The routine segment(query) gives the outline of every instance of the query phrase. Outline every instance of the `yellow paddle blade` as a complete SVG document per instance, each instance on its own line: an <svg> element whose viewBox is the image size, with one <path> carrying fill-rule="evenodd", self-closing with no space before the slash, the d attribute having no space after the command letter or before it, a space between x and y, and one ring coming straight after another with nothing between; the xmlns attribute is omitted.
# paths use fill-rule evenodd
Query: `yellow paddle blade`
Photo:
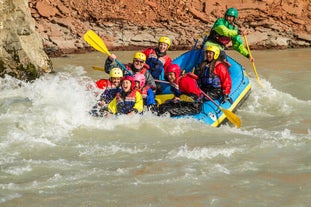
<svg viewBox="0 0 311 207"><path fill-rule="evenodd" d="M98 51L103 53L109 56L111 55L102 39L93 31L92 30L88 30L84 35L84 40L91 46Z"/></svg>
<svg viewBox="0 0 311 207"><path fill-rule="evenodd" d="M93 66L91 67L95 70L101 71L105 71L103 67L97 66Z"/></svg>
<svg viewBox="0 0 311 207"><path fill-rule="evenodd" d="M239 117L232 112L228 110L224 109L220 107L219 107L221 110L226 116L228 120L238 128L242 127L241 126L241 121Z"/></svg>

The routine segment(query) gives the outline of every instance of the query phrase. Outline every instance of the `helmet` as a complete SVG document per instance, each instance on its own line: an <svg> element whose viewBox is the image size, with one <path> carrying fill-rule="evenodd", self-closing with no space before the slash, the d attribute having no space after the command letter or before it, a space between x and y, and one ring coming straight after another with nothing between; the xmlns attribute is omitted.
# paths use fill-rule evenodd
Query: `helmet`
<svg viewBox="0 0 311 207"><path fill-rule="evenodd" d="M170 47L171 43L171 41L169 37L163 36L161 37L160 37L158 42L161 43L165 43L168 45L168 49Z"/></svg>
<svg viewBox="0 0 311 207"><path fill-rule="evenodd" d="M171 72L175 73L176 79L179 78L181 71L180 66L176 64L172 64L168 66L165 72L165 74L168 73L173 73Z"/></svg>
<svg viewBox="0 0 311 207"><path fill-rule="evenodd" d="M144 74L140 73L136 73L134 76L134 81L138 81L140 86L140 88L144 87L145 83L146 83L146 79Z"/></svg>
<svg viewBox="0 0 311 207"><path fill-rule="evenodd" d="M123 73L121 69L119 68L112 68L109 73L109 77L112 78L122 78L123 77Z"/></svg>
<svg viewBox="0 0 311 207"><path fill-rule="evenodd" d="M146 61L146 55L144 53L140 52L136 52L134 55L133 59L140 59L144 61Z"/></svg>
<svg viewBox="0 0 311 207"><path fill-rule="evenodd" d="M228 16L232 16L236 18L238 18L238 13L237 9L233 8L230 8L226 10L225 15Z"/></svg>
<svg viewBox="0 0 311 207"><path fill-rule="evenodd" d="M121 80L121 84L124 80L127 80L131 82L131 89L132 91L135 87L135 84L133 76L127 75L128 76L124 76Z"/></svg>
<svg viewBox="0 0 311 207"><path fill-rule="evenodd" d="M219 47L213 45L209 45L206 49L206 51L210 51L214 52L214 59L217 59L218 58L220 54L220 50Z"/></svg>

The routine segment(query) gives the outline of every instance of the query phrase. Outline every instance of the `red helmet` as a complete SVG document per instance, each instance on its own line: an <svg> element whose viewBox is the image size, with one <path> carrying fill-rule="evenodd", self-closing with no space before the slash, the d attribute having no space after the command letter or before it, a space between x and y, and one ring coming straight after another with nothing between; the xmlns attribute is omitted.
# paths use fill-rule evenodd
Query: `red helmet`
<svg viewBox="0 0 311 207"><path fill-rule="evenodd" d="M134 76L134 81L138 81L140 86L140 88L144 87L146 82L146 79L144 74L140 73L136 73Z"/></svg>
<svg viewBox="0 0 311 207"><path fill-rule="evenodd" d="M181 70L179 65L175 64L173 64L169 65L166 69L165 74L168 73L175 73L176 79L180 77Z"/></svg>
<svg viewBox="0 0 311 207"><path fill-rule="evenodd" d="M121 79L121 85L123 81L126 80L130 81L131 83L131 89L132 91L135 87L135 84L134 77L129 75L125 76Z"/></svg>

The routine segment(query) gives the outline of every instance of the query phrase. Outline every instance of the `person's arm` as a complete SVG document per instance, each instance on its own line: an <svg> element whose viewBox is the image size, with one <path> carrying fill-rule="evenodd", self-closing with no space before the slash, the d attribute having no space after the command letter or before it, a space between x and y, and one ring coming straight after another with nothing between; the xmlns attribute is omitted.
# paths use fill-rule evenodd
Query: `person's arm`
<svg viewBox="0 0 311 207"><path fill-rule="evenodd" d="M144 75L145 75L146 81L146 85L150 86L152 89L156 89L156 84L154 79L150 73L149 71L146 71Z"/></svg>
<svg viewBox="0 0 311 207"><path fill-rule="evenodd" d="M224 64L218 64L215 68L214 73L220 78L222 90L224 95L229 95L231 91L232 83L229 71L228 70Z"/></svg>
<svg viewBox="0 0 311 207"><path fill-rule="evenodd" d="M214 28L214 29L219 35L229 37L237 36L238 34L238 30L232 29L227 28L225 25L220 25Z"/></svg>
<svg viewBox="0 0 311 207"><path fill-rule="evenodd" d="M105 62L105 64L104 68L106 73L109 74L110 70L113 68L120 68L118 64L114 61L112 60L108 57Z"/></svg>
<svg viewBox="0 0 311 207"><path fill-rule="evenodd" d="M156 105L155 96L155 95L152 89L150 88L149 87L147 91L146 104L147 106L154 105Z"/></svg>
<svg viewBox="0 0 311 207"><path fill-rule="evenodd" d="M150 54L153 50L152 48L148 48L144 50L141 52L145 54L147 59L148 59L148 58Z"/></svg>
<svg viewBox="0 0 311 207"><path fill-rule="evenodd" d="M245 57L250 58L250 57L249 53L247 49L243 44L243 42L241 38L240 39L240 35L236 35L238 36L232 37L232 45L235 50Z"/></svg>

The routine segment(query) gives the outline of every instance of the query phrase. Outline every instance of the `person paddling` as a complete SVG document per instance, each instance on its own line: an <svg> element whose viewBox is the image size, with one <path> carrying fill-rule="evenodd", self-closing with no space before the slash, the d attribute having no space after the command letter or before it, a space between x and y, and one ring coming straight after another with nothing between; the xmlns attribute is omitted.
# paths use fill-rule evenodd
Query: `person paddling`
<svg viewBox="0 0 311 207"><path fill-rule="evenodd" d="M238 13L237 9L233 8L230 8L226 10L224 18L218 18L212 27L209 35L205 44L204 43L204 48L205 50L209 45L216 46L221 50L220 55L220 59L226 61L226 54L224 50L225 50L227 45L232 41L232 45L233 49L240 53L242 55L246 57L252 62L254 61L254 60L249 53L247 49L243 44L242 40L239 35L243 35L243 36L247 34L247 32L243 30L236 27L235 22L236 21L238 17Z"/></svg>
<svg viewBox="0 0 311 207"><path fill-rule="evenodd" d="M127 70L128 71L123 71L124 75L124 76L129 75L135 75L136 73L140 73L144 75L146 79L146 85L150 86L154 91L156 89L156 85L154 79L150 73L149 71L149 67L146 63L146 57L144 53L140 52L136 52L133 57L133 61L131 63L125 64L124 65ZM105 65L105 69L106 73L109 73L112 68L119 67L119 66L115 61L117 58L115 54L111 54L106 60Z"/></svg>

